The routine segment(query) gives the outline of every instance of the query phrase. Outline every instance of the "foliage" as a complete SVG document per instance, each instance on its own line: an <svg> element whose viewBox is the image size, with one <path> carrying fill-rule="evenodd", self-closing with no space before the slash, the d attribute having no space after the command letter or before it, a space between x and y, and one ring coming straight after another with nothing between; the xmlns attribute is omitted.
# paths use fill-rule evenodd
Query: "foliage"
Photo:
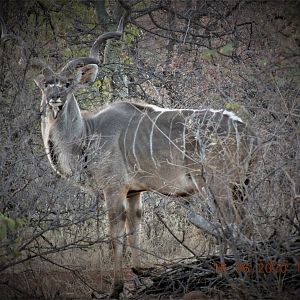
<svg viewBox="0 0 300 300"><path fill-rule="evenodd" d="M141 32L141 31L138 27L131 24L130 23L127 27L126 25L126 34L124 36L124 40L125 44L129 47L133 46L135 40L140 36Z"/></svg>
<svg viewBox="0 0 300 300"><path fill-rule="evenodd" d="M22 236L22 230L26 225L26 218L18 218L14 219L7 216L1 213L0 216L0 265L17 258L21 255L19 248L21 244Z"/></svg>

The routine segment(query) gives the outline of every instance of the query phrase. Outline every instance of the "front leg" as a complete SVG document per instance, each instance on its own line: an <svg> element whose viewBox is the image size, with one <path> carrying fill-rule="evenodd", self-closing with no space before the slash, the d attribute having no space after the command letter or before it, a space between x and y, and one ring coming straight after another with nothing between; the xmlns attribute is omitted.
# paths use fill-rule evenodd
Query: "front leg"
<svg viewBox="0 0 300 300"><path fill-rule="evenodd" d="M124 205L126 198L126 193L118 192L120 193L109 191L104 192L106 203L108 209L109 225L110 235L112 240L113 262L114 275L112 293L111 298L119 299L119 294L123 292L124 283L123 270L123 259L125 236L125 227L126 213Z"/></svg>

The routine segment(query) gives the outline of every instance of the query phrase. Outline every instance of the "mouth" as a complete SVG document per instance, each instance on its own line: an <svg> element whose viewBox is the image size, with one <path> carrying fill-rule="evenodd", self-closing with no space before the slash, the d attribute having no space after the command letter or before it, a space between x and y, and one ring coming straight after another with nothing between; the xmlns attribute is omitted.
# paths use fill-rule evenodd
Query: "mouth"
<svg viewBox="0 0 300 300"><path fill-rule="evenodd" d="M63 104L60 98L59 98L56 100L51 99L48 103L48 104L51 108L53 112L53 116L55 120L60 110L62 109L63 105Z"/></svg>

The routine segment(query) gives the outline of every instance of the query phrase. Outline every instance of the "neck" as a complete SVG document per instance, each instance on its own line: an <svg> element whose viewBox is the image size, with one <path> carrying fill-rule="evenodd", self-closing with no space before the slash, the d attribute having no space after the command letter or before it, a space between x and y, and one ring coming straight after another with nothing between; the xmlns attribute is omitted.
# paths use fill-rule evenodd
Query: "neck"
<svg viewBox="0 0 300 300"><path fill-rule="evenodd" d="M51 113L46 111L42 118L42 130L43 138L48 157L53 168L60 174L68 177L72 175L77 168L78 158L82 151L85 137L85 123L83 118L82 118L80 110L75 98L74 95L70 95L63 107L55 119Z"/></svg>
<svg viewBox="0 0 300 300"><path fill-rule="evenodd" d="M85 124L84 119L82 118L80 110L76 100L73 93L67 100L57 118L56 127L56 134L67 143L78 143L82 138L84 134Z"/></svg>

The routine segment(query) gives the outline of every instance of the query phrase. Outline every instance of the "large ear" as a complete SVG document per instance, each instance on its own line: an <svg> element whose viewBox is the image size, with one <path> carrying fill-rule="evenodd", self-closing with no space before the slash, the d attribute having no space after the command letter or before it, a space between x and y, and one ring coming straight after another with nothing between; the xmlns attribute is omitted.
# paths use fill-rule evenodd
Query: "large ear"
<svg viewBox="0 0 300 300"><path fill-rule="evenodd" d="M77 69L77 72L76 81L79 86L82 87L88 86L94 82L98 73L98 66L95 64L89 64Z"/></svg>
<svg viewBox="0 0 300 300"><path fill-rule="evenodd" d="M44 89L45 85L45 76L42 74L38 75L34 80L34 81L38 87L42 90Z"/></svg>

